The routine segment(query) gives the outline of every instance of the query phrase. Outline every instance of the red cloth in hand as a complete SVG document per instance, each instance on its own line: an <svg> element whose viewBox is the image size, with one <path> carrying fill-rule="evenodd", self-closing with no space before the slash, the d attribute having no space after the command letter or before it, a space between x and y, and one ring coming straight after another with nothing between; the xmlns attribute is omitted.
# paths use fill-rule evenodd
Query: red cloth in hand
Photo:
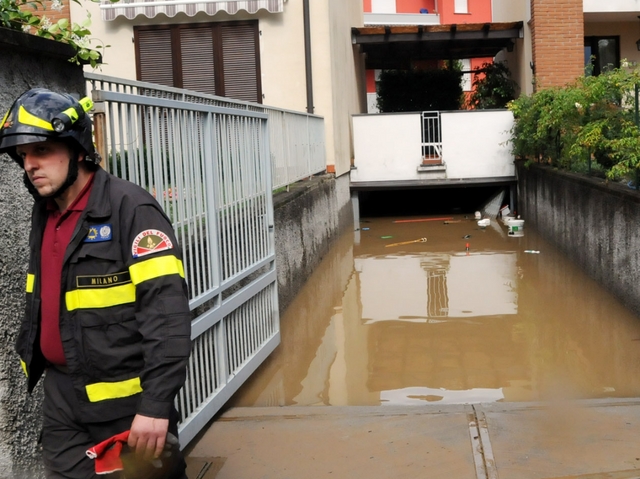
<svg viewBox="0 0 640 479"><path fill-rule="evenodd" d="M127 443L130 431L128 430L111 437L94 446L86 451L87 456L95 460L95 468L96 474L107 474L123 470L123 464L120 455L124 444Z"/></svg>

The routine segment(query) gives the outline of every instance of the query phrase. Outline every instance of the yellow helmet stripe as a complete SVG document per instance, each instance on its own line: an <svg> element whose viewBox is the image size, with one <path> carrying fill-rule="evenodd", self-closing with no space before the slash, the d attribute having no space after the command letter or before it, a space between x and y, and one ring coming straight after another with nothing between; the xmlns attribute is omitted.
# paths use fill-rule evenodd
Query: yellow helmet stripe
<svg viewBox="0 0 640 479"><path fill-rule="evenodd" d="M107 288L95 288L79 289L68 291L65 295L66 306L68 311L72 311L77 309L104 308L126 304L135 303L135 286L130 283Z"/></svg>
<svg viewBox="0 0 640 479"><path fill-rule="evenodd" d="M97 402L105 400L128 397L143 391L140 382L140 377L130 379L116 382L105 382L90 384L85 387L89 401L92 402Z"/></svg>
<svg viewBox="0 0 640 479"><path fill-rule="evenodd" d="M18 122L25 125L32 126L40 128L51 131L55 131L54 130L51 123L36 116L30 113L21 105L18 111Z"/></svg>
<svg viewBox="0 0 640 479"><path fill-rule="evenodd" d="M177 274L184 278L184 272L183 263L175 256L172 255L168 256L163 256L150 259L131 265L129 269L132 282L136 285L148 280L163 276Z"/></svg>

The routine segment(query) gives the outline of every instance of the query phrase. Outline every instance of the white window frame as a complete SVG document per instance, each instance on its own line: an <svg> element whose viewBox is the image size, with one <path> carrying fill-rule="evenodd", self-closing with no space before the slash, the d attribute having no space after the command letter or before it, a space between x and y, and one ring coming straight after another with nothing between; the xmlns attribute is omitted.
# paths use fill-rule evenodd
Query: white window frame
<svg viewBox="0 0 640 479"><path fill-rule="evenodd" d="M463 91L468 92L472 90L472 73L465 73L462 76L461 83ZM471 59L462 59L460 61L462 65L462 71L471 71Z"/></svg>
<svg viewBox="0 0 640 479"><path fill-rule="evenodd" d="M396 14L396 0L372 0L371 5L371 13Z"/></svg>
<svg viewBox="0 0 640 479"><path fill-rule="evenodd" d="M468 0L454 0L454 13L457 14L465 14L469 13L468 4Z"/></svg>

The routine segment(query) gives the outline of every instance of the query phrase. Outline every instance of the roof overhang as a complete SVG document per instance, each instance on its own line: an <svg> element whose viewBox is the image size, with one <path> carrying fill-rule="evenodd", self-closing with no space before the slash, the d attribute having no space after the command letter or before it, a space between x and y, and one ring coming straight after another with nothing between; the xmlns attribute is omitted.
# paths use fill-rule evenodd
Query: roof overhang
<svg viewBox="0 0 640 479"><path fill-rule="evenodd" d="M442 60L493 57L503 49L512 49L516 39L523 38L523 21L504 23L480 23L441 25L380 26L352 27L352 43L360 45L362 52L366 54L365 63L367 69L410 69L413 62L423 60Z"/></svg>

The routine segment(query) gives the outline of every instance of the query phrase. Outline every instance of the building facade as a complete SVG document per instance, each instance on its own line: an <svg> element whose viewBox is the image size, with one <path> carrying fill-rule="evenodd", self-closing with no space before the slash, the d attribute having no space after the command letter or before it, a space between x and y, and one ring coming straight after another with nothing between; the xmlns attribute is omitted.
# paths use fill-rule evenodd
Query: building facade
<svg viewBox="0 0 640 479"><path fill-rule="evenodd" d="M351 115L376 110L376 70L393 67L368 66L371 56L354 32L357 28L381 26L413 27L439 35L460 33L465 26L476 29L478 44L494 33L494 26L517 24L518 33L485 55L480 50L473 56L456 56L470 72L490 60L506 61L519 87L519 94L530 94L537 89L564 85L573 81L586 70L594 75L613 67L635 67L640 59L637 42L640 38L640 5L637 0L410 0L241 0L193 2L189 0L154 1L122 0L114 4L106 0L101 3L61 1L64 7L57 15L69 13L74 22L82 20L90 12L92 36L105 44L104 64L98 72L111 76L161 83L297 111L311 111L325 118L328 171L341 175L348 173L353 155ZM452 58L450 51L406 63L402 68L437 66L439 61ZM470 91L473 78L469 73L464 77L464 90ZM308 6L308 29L305 25L304 4Z"/></svg>
<svg viewBox="0 0 640 479"><path fill-rule="evenodd" d="M315 0L307 2L309 26L305 31L304 1L281 0L223 1L197 3L176 1L140 2L136 0L122 0L116 3L71 2L72 19L83 19L87 9L92 18L91 35L105 43L104 63L97 72L116 77L158 83L296 111L308 111L324 117L327 152L327 170L341 176L349 171L352 153L351 138L351 115L363 112L365 107L363 66L351 43L350 27L362 24L362 9L359 3L340 0ZM311 79L306 76L307 61L311 69ZM308 50L305 46L305 32L308 32Z"/></svg>
<svg viewBox="0 0 640 479"><path fill-rule="evenodd" d="M492 0L363 0L364 20L365 26L370 25L450 25L492 22ZM477 75L470 72L482 68L483 64L492 62L493 58L489 57L459 58L464 73L462 84L463 90L468 98L473 89L473 82ZM380 73L380 69L368 69L366 73L367 109L368 113L378 113L376 89L376 83ZM442 59L420 60L414 61L411 68L438 68L447 57Z"/></svg>

